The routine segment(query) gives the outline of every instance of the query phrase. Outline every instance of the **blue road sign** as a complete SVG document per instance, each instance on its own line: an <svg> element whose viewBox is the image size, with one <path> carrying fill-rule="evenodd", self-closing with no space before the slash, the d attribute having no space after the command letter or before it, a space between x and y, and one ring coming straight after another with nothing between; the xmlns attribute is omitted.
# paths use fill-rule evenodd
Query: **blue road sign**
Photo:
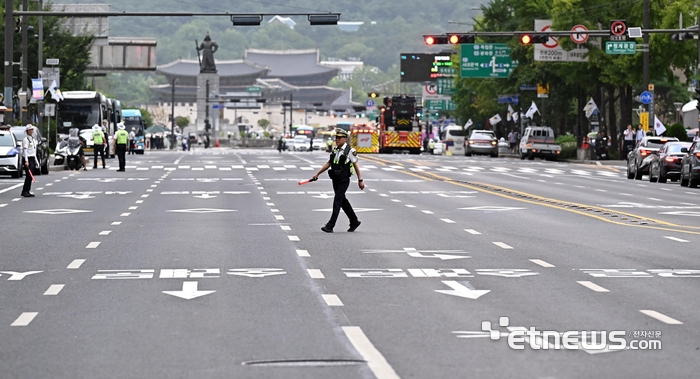
<svg viewBox="0 0 700 379"><path fill-rule="evenodd" d="M225 107L225 105L223 104L214 104L210 107L212 107L212 109L224 109Z"/></svg>
<svg viewBox="0 0 700 379"><path fill-rule="evenodd" d="M369 98L366 102L366 106L369 107L371 107L375 105L375 104L374 100L370 99Z"/></svg>
<svg viewBox="0 0 700 379"><path fill-rule="evenodd" d="M653 98L652 94L648 91L645 91L640 94L640 99L643 104L649 104L651 103Z"/></svg>
<svg viewBox="0 0 700 379"><path fill-rule="evenodd" d="M519 102L519 96L517 95L498 95L498 103L513 103L517 105Z"/></svg>
<svg viewBox="0 0 700 379"><path fill-rule="evenodd" d="M522 91L530 90L535 91L538 89L537 86L523 84L521 85L520 85L519 89Z"/></svg>

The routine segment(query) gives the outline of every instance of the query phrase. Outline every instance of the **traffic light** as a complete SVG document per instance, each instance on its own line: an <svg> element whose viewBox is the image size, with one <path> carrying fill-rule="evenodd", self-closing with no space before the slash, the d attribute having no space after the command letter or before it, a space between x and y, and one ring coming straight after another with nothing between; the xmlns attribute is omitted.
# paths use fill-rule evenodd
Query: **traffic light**
<svg viewBox="0 0 700 379"><path fill-rule="evenodd" d="M690 40L694 39L694 36L692 32L682 32L684 33L674 34L671 37L673 41L677 42L681 42L686 40Z"/></svg>
<svg viewBox="0 0 700 379"><path fill-rule="evenodd" d="M424 40L427 45L431 45L448 44L448 37L444 35L424 35Z"/></svg>
<svg viewBox="0 0 700 379"><path fill-rule="evenodd" d="M448 36L448 42L451 44L465 44L474 43L475 41L475 37L474 35L464 34L453 34Z"/></svg>
<svg viewBox="0 0 700 379"><path fill-rule="evenodd" d="M16 33L20 33L21 31L21 20L22 19L18 18L16 20L15 18L15 23L14 32Z"/></svg>
<svg viewBox="0 0 700 379"><path fill-rule="evenodd" d="M370 98L375 99L373 98L378 98L380 95L380 93L376 92L368 92L367 96Z"/></svg>
<svg viewBox="0 0 700 379"><path fill-rule="evenodd" d="M207 132L211 129L211 125L208 119L205 119L205 129Z"/></svg>
<svg viewBox="0 0 700 379"><path fill-rule="evenodd" d="M541 44L547 43L549 38L547 35L539 34L524 34L520 36L520 43L524 45L526 45L538 43L543 43Z"/></svg>

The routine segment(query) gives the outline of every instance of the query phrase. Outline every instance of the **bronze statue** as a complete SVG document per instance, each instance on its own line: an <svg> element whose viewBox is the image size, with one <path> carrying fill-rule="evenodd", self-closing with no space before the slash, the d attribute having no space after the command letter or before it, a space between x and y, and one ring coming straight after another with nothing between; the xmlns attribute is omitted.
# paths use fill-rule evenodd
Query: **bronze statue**
<svg viewBox="0 0 700 379"><path fill-rule="evenodd" d="M199 50L203 51L201 60L200 65L200 73L216 73L217 71L214 59L214 54L218 49L218 44L214 41L212 41L208 33L207 34L203 41L196 49L199 57Z"/></svg>

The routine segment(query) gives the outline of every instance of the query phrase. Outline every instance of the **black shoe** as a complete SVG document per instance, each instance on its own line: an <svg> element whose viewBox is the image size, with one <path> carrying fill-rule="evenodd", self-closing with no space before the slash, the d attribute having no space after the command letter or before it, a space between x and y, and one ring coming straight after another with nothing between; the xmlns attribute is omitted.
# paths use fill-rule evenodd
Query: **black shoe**
<svg viewBox="0 0 700 379"><path fill-rule="evenodd" d="M28 193L24 192L22 192L21 195L23 197L30 197Z"/></svg>
<svg viewBox="0 0 700 379"><path fill-rule="evenodd" d="M329 233L333 233L333 229L327 226L323 226L322 228L321 226L321 230L324 232Z"/></svg>
<svg viewBox="0 0 700 379"><path fill-rule="evenodd" d="M360 226L361 222L359 220L355 223L350 222L350 228L346 231L350 232L353 232Z"/></svg>

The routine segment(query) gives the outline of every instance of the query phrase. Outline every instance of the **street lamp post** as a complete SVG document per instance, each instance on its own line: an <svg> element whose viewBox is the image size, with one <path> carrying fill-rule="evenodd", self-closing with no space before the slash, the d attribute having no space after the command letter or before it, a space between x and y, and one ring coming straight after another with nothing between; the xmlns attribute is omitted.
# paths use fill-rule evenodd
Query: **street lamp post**
<svg viewBox="0 0 700 379"><path fill-rule="evenodd" d="M678 124L679 120L679 116L683 103L681 102L674 102L674 104L676 111L676 121Z"/></svg>
<svg viewBox="0 0 700 379"><path fill-rule="evenodd" d="M172 135L171 139L173 143L171 143L171 149L174 148L175 143L175 125L176 125L174 113L175 103L175 86L177 79L178 78L174 78L172 82L171 89L171 111L172 131Z"/></svg>

